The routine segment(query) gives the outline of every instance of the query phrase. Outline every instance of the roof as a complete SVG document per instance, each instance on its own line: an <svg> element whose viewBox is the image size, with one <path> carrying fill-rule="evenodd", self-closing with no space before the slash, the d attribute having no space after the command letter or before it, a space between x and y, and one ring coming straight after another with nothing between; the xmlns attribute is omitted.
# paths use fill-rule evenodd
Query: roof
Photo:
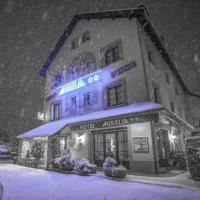
<svg viewBox="0 0 200 200"><path fill-rule="evenodd" d="M68 125L81 122L98 120L106 118L119 116L134 113L134 114L139 113L141 113L149 111L153 111L158 110L164 108L159 104L151 102L143 102L141 103L137 103L116 108L106 110L98 111L86 114L68 118L60 120L47 123L31 130L23 134L18 136L18 138L35 137L39 137L50 136L55 134L61 130L63 128Z"/></svg>
<svg viewBox="0 0 200 200"><path fill-rule="evenodd" d="M67 39L69 37L77 23L81 20L99 19L99 20L103 19L112 18L112 19L119 18L127 18L132 19L130 18L136 17L153 42L160 52L163 57L166 61L170 68L177 78L182 86L185 92L192 95L189 90L185 84L176 67L176 66L171 57L171 55L167 49L165 44L163 40L159 35L157 31L153 25L148 11L146 7L144 6L138 6L140 7L125 9L114 10L106 11L90 12L79 14L77 14L74 16L55 46L44 63L39 72L41 76L46 77L46 74L51 64L62 47Z"/></svg>

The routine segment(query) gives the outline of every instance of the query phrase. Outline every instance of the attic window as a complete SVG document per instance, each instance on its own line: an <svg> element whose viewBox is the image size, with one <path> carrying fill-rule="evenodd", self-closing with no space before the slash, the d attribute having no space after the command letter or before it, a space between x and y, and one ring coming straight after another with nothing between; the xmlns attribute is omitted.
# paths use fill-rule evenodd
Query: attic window
<svg viewBox="0 0 200 200"><path fill-rule="evenodd" d="M84 43L90 40L90 33L91 32L87 31L83 33L82 36L82 43Z"/></svg>

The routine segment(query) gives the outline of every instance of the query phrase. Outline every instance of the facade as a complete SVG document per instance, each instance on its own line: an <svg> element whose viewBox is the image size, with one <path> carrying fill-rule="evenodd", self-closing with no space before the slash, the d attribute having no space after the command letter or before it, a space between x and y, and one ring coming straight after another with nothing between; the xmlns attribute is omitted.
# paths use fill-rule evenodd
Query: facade
<svg viewBox="0 0 200 200"><path fill-rule="evenodd" d="M19 162L23 164L33 163L34 159L32 154L40 149L40 167L47 167L51 160L63 154L69 148L74 159L84 157L101 167L107 154L112 153L116 159L130 170L148 173L158 173L165 168L172 152L181 152L185 150L184 138L191 135L192 127L187 121L188 106L185 100L189 92L174 64L162 38L158 34L152 23L147 10L143 7L133 9L119 10L79 14L75 15L41 69L40 74L46 78L44 109L44 124L19 136L20 144Z"/></svg>

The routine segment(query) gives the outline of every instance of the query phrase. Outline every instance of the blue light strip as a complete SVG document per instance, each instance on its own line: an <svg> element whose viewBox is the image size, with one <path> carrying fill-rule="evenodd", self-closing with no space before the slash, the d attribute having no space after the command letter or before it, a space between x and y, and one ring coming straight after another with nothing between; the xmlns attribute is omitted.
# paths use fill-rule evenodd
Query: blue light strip
<svg viewBox="0 0 200 200"><path fill-rule="evenodd" d="M100 72L103 70L99 70L90 74L75 80L60 87L57 88L61 91L59 91L59 96L70 92L86 86L94 83L97 82L102 79Z"/></svg>

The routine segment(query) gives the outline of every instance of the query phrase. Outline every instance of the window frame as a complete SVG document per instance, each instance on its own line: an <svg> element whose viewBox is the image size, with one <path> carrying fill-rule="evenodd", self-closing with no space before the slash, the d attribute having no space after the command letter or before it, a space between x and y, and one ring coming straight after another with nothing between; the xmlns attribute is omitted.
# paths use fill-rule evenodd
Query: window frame
<svg viewBox="0 0 200 200"><path fill-rule="evenodd" d="M105 106L107 108L116 107L127 104L126 91L126 89L125 82L123 81L115 83L114 83L110 85L109 85L105 88L106 94L105 93L106 97L106 101ZM115 104L111 104L110 99L113 99L111 98L110 97L109 91L113 90L114 88L114 98L116 102ZM123 95L123 100L121 103L120 99L120 96L121 92ZM117 91L120 86L121 88L122 91Z"/></svg>
<svg viewBox="0 0 200 200"><path fill-rule="evenodd" d="M83 94L83 106L91 105L91 92L87 92Z"/></svg>
<svg viewBox="0 0 200 200"><path fill-rule="evenodd" d="M77 109L77 96L73 96L72 98L71 96L71 108L72 110Z"/></svg>
<svg viewBox="0 0 200 200"><path fill-rule="evenodd" d="M122 38L118 39L111 43L107 45L100 50L101 60L102 67L105 66L106 66L119 61L122 60L123 60L123 48L122 39L120 39ZM112 61L108 62L108 53L111 52L110 56ZM116 55L115 53L115 49L118 49L118 54L117 58L115 55Z"/></svg>

